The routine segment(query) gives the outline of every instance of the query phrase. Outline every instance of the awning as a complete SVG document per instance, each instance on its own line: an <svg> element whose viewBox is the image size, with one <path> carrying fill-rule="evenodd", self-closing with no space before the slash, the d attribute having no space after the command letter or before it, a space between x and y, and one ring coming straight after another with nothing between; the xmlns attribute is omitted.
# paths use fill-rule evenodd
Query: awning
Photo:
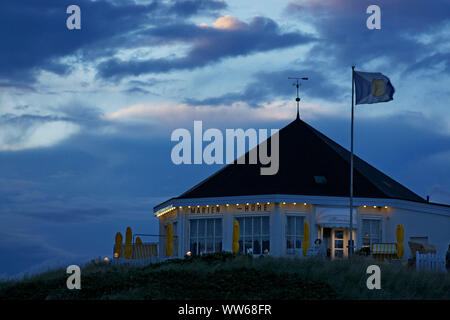
<svg viewBox="0 0 450 320"><path fill-rule="evenodd" d="M350 220L350 210L347 208L322 207L316 207L315 222L318 225L323 227L342 228L349 228ZM355 207L353 210L353 228L357 228L357 220L356 218L357 214L357 210Z"/></svg>

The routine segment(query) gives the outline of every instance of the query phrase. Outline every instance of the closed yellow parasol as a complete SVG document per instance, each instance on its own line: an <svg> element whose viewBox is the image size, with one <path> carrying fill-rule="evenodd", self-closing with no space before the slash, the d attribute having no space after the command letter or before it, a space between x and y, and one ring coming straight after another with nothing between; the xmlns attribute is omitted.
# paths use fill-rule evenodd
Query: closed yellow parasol
<svg viewBox="0 0 450 320"><path fill-rule="evenodd" d="M310 247L309 238L310 238L309 231L309 224L306 220L304 223L303 240L303 254L305 257L307 253L307 249Z"/></svg>
<svg viewBox="0 0 450 320"><path fill-rule="evenodd" d="M120 232L119 232L117 232L115 238L115 239L114 257L117 258L123 257L122 256L123 237Z"/></svg>
<svg viewBox="0 0 450 320"><path fill-rule="evenodd" d="M172 223L168 223L166 231L166 254L167 256L171 256L173 251L173 230Z"/></svg>
<svg viewBox="0 0 450 320"><path fill-rule="evenodd" d="M130 227L127 227L126 231L125 244L125 258L127 259L131 259L132 253L132 231Z"/></svg>
<svg viewBox="0 0 450 320"><path fill-rule="evenodd" d="M238 253L239 251L239 245L240 229L239 224L237 220L235 220L233 226L233 233L232 252L234 253Z"/></svg>
<svg viewBox="0 0 450 320"><path fill-rule="evenodd" d="M399 224L396 229L397 245L397 257L400 259L402 259L404 252L404 243L403 245L404 237L404 229L402 225L400 224Z"/></svg>

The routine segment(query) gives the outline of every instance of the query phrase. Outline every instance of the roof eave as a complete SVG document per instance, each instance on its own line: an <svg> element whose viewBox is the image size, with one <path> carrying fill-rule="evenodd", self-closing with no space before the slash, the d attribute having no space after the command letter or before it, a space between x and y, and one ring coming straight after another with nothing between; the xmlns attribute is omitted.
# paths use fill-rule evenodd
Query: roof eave
<svg viewBox="0 0 450 320"><path fill-rule="evenodd" d="M200 206L213 205L231 205L251 203L281 203L285 202L290 203L305 203L311 205L322 205L345 206L349 205L349 197L325 196L299 195L277 194L270 194L266 195L237 196L229 197L217 197L195 198L172 198L154 207L155 216L160 209L172 207ZM430 213L442 214L450 216L450 206L440 204L417 201L413 201L406 199L384 198L356 197L353 200L354 206L374 206L381 207L385 206L402 208L419 211L423 210Z"/></svg>

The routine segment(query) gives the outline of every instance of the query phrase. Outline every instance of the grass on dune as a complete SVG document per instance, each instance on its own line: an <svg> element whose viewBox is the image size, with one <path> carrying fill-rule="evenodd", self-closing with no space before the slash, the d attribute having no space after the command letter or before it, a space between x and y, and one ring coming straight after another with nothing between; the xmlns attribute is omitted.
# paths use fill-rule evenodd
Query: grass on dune
<svg viewBox="0 0 450 320"><path fill-rule="evenodd" d="M349 260L326 261L313 259L261 258L220 253L185 259L178 259L143 267L136 267L98 262L92 262L82 267L81 282L82 290L67 290L66 285L67 276L65 269L57 269L19 280L0 282L0 299L124 299L128 300L145 299L172 299L176 300L229 299L237 300L246 299L320 299L450 299L450 277L447 273L427 272L418 272L397 266L360 258ZM368 276L365 269L372 264L378 264L381 269L381 290L368 290L366 284Z"/></svg>

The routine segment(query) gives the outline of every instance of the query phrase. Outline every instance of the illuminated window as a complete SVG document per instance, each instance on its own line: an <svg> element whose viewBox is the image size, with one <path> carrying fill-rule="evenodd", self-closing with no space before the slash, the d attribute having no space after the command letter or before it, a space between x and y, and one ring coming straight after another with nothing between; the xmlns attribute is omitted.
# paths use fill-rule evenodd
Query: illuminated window
<svg viewBox="0 0 450 320"><path fill-rule="evenodd" d="M334 257L337 258L342 258L344 255L344 231L340 229L335 229L334 232Z"/></svg>
<svg viewBox="0 0 450 320"><path fill-rule="evenodd" d="M193 255L198 255L206 253L218 252L222 251L222 218L202 218L200 219L190 219L190 250Z"/></svg>
<svg viewBox="0 0 450 320"><path fill-rule="evenodd" d="M381 241L381 220L379 219L362 219L362 246L365 247L371 247L373 243L380 243Z"/></svg>
<svg viewBox="0 0 450 320"><path fill-rule="evenodd" d="M302 246L303 233L304 223L304 216L287 216L286 225L286 246L287 254L291 254L300 253Z"/></svg>
<svg viewBox="0 0 450 320"><path fill-rule="evenodd" d="M270 237L269 216L247 216L245 217L240 217L236 218L239 224L240 228L239 251L241 253L249 253L257 255L270 253Z"/></svg>

